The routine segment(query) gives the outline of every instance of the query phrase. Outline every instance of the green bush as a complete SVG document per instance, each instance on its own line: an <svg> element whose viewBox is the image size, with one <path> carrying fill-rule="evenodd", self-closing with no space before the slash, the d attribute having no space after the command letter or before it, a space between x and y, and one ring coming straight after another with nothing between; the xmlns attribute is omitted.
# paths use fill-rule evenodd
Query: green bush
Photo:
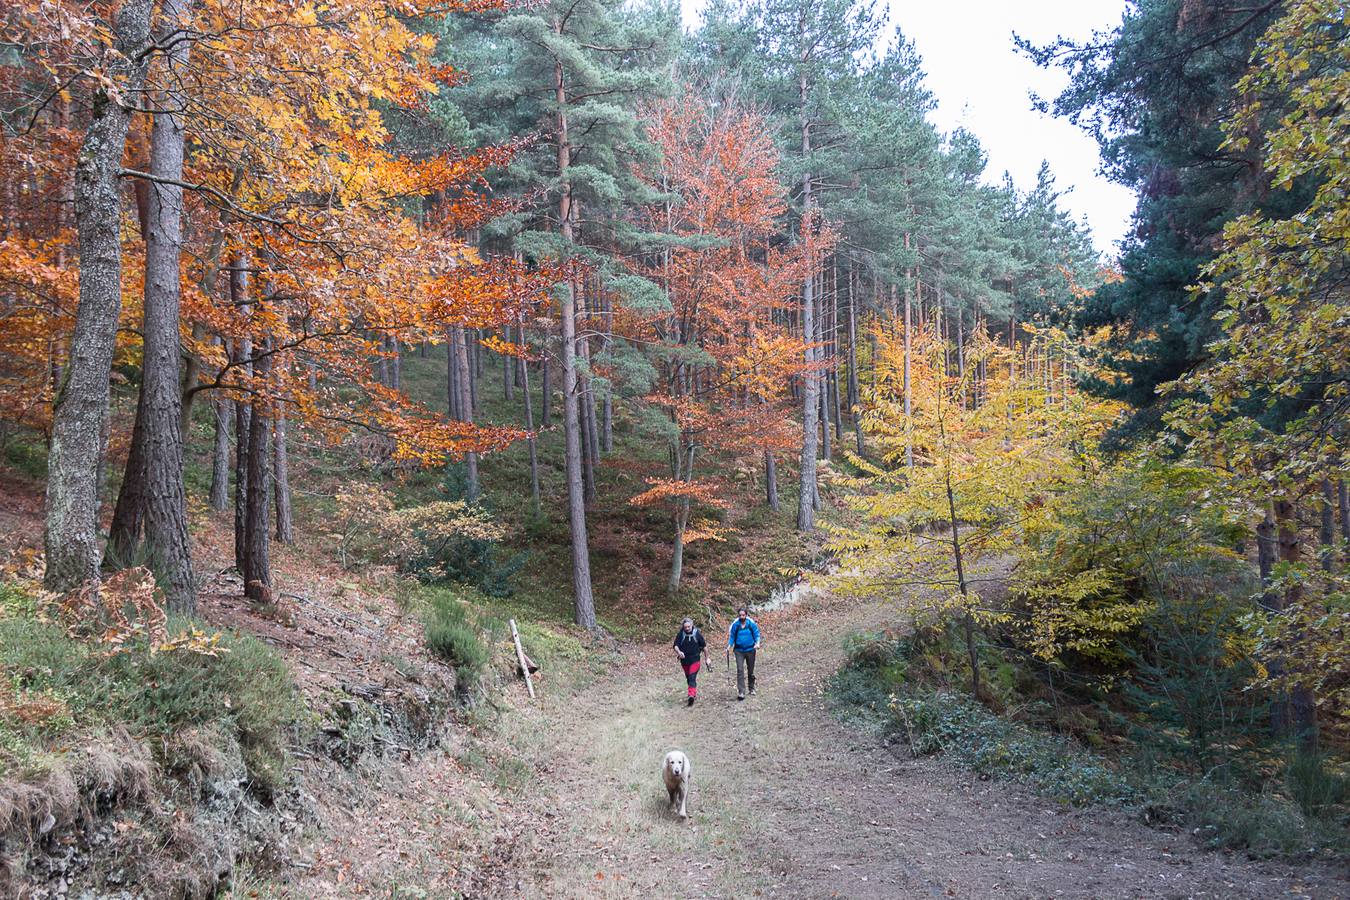
<svg viewBox="0 0 1350 900"><path fill-rule="evenodd" d="M279 783L288 731L299 718L300 705L287 667L277 654L255 638L224 632L215 657L186 649L152 653L142 641L111 653L104 647L73 639L59 626L17 611L18 605L5 598L0 619L0 681L14 698L49 698L68 709L68 716L57 713L32 722L0 710L0 729L12 763L22 763L21 743L31 751L72 728L124 727L137 737L166 738L187 728L220 733L237 742L258 788L270 790ZM182 620L169 622L170 634L191 624Z"/></svg>
<svg viewBox="0 0 1350 900"><path fill-rule="evenodd" d="M1209 848L1241 851L1256 857L1304 858L1322 856L1340 859L1350 858L1350 833L1344 820L1304 814L1297 803L1269 791L1255 793L1236 786L1206 781L1182 784L1169 799L1175 810L1171 817L1182 824Z"/></svg>
<svg viewBox="0 0 1350 900"><path fill-rule="evenodd" d="M937 632L898 636L888 632L853 635L845 641L847 663L832 679L829 692L834 706L845 718L908 741L915 755L942 753L953 761L986 776L1010 778L1029 783L1043 793L1074 805L1126 803L1137 795L1126 778L1097 757L1062 736L1041 733L1025 725L1002 718L967 697L931 684L935 653L942 648L943 634ZM915 666L923 670L917 678L911 671Z"/></svg>
<svg viewBox="0 0 1350 900"><path fill-rule="evenodd" d="M1288 792L1306 815L1321 815L1329 813L1346 804L1350 797L1350 778L1332 769L1327 756L1311 753L1296 753L1286 766L1285 779Z"/></svg>
<svg viewBox="0 0 1350 900"><path fill-rule="evenodd" d="M470 618L467 606L455 595L447 591L431 591L424 627L426 641L431 651L456 669L459 684L468 685L480 680L484 675L491 660L491 651L481 638L479 629Z"/></svg>
<svg viewBox="0 0 1350 900"><path fill-rule="evenodd" d="M895 715L894 727L906 735L915 754L941 753L965 767L991 777L1011 778L1029 783L1047 795L1076 806L1095 804L1121 805L1137 798L1138 792L1125 777L1098 758L1057 735L1044 734L995 715L973 700L943 692L926 693L898 698L891 704Z"/></svg>
<svg viewBox="0 0 1350 900"><path fill-rule="evenodd" d="M46 442L39 433L24 429L16 433L11 433L0 438L0 459L7 465L33 480L45 480L47 473L47 457Z"/></svg>
<svg viewBox="0 0 1350 900"><path fill-rule="evenodd" d="M1248 748L1248 737L1260 734L1269 711L1261 692L1245 690L1255 675L1248 660L1232 651L1232 637L1238 633L1238 618L1250 608L1250 600L1199 594L1182 598L1162 598L1142 623L1140 649L1128 649L1131 668L1123 685L1123 695L1133 709L1129 724L1136 741L1166 753L1195 772L1211 771L1216 765L1233 765Z"/></svg>
<svg viewBox="0 0 1350 900"><path fill-rule="evenodd" d="M939 673L941 640L926 631L900 637L887 633L856 634L845 641L847 663L831 679L828 695L839 717L889 737L907 740L915 754L943 754L948 760L986 776L1019 780L1050 796L1074 805L1104 804L1137 807L1150 822L1183 827L1210 847L1244 851L1254 856L1350 858L1350 779L1325 757L1295 755L1285 768L1283 781L1267 779L1259 789L1261 767L1221 765L1200 779L1185 778L1176 764L1178 748L1151 739L1135 746L1132 753L1110 762L1070 739L997 715L967 695L948 689ZM1202 640L1196 653L1151 672L1153 690L1202 691L1213 659L1208 643ZM1197 737L1185 734L1191 724L1207 721L1183 695L1158 703L1144 721L1169 722L1188 753ZM1205 632L1188 622L1181 630L1193 638ZM1040 701L1019 706L1026 717ZM1066 721L1062 710L1046 720Z"/></svg>
<svg viewBox="0 0 1350 900"><path fill-rule="evenodd" d="M502 598L511 596L514 592L513 580L530 556L525 552L504 554L500 536L473 535L467 531L449 536L435 533L435 529L417 525L413 531L422 551L409 558L404 569L424 583L458 582L472 585L486 596ZM463 463L450 463L446 468L443 491L453 501L466 500L465 468ZM492 520L487 500L481 497L469 505L471 510Z"/></svg>

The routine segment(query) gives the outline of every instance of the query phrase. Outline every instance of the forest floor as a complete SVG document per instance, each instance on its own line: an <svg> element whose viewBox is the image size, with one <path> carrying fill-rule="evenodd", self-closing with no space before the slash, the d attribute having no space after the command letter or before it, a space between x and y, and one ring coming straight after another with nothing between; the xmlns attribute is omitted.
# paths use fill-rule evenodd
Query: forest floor
<svg viewBox="0 0 1350 900"><path fill-rule="evenodd" d="M665 645L643 645L611 674L575 697L553 697L515 717L512 737L535 761L542 792L530 811L537 826L531 846L514 854L515 876L496 883L495 893L568 897L922 897L1342 897L1350 895L1350 873L1201 850L1187 834L1156 830L1120 811L1067 809L1009 782L985 781L932 759L913 760L905 747L888 748L839 722L827 707L825 681L841 666L844 635L894 619L895 611L833 599L765 619L757 695L739 703L721 651L713 652L695 707L685 708L683 676ZM690 755L693 775L687 823L667 812L657 770L666 750L678 747Z"/></svg>

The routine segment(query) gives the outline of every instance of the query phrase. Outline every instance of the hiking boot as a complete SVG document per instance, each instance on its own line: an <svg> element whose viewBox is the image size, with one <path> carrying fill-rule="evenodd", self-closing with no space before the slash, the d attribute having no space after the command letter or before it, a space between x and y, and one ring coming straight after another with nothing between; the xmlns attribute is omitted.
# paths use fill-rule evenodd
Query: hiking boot
<svg viewBox="0 0 1350 900"><path fill-rule="evenodd" d="M695 697L690 695L687 699L687 706L692 707L695 702Z"/></svg>
<svg viewBox="0 0 1350 900"><path fill-rule="evenodd" d="M745 700L745 696L744 694L740 694L737 699L739 700L737 701L743 701Z"/></svg>

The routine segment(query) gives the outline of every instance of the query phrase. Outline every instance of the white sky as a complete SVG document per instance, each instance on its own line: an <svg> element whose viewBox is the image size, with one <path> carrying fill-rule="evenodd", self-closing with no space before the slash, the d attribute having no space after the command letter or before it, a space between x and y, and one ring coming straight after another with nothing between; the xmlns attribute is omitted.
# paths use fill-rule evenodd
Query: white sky
<svg viewBox="0 0 1350 900"><path fill-rule="evenodd" d="M1030 93L1052 98L1067 79L1061 72L1042 70L1016 52L1012 42L1012 31L1041 44L1058 36L1085 38L1094 30L1118 25L1126 5L1125 0L969 0L880 0L889 4L891 24L884 33L888 43L897 23L922 56L927 86L939 103L931 119L944 132L961 125L978 136L990 158L986 178L996 183L1007 170L1022 189L1032 186L1041 161L1048 159L1060 190L1069 192L1060 202L1091 227L1097 248L1111 254L1128 226L1135 203L1133 192L1098 175L1099 157L1095 141L1068 122L1032 110ZM680 0L686 26L695 26L705 0Z"/></svg>

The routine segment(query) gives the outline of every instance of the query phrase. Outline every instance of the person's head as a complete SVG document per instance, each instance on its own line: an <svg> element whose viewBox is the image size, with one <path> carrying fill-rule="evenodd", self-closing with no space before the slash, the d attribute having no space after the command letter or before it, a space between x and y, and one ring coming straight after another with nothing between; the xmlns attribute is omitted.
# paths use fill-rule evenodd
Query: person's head
<svg viewBox="0 0 1350 900"><path fill-rule="evenodd" d="M687 617L683 619L682 626L682 630L686 632L692 632L694 625L693 620Z"/></svg>
<svg viewBox="0 0 1350 900"><path fill-rule="evenodd" d="M743 622L747 619L748 615L748 609L743 606L738 609L738 615L739 619Z"/></svg>

